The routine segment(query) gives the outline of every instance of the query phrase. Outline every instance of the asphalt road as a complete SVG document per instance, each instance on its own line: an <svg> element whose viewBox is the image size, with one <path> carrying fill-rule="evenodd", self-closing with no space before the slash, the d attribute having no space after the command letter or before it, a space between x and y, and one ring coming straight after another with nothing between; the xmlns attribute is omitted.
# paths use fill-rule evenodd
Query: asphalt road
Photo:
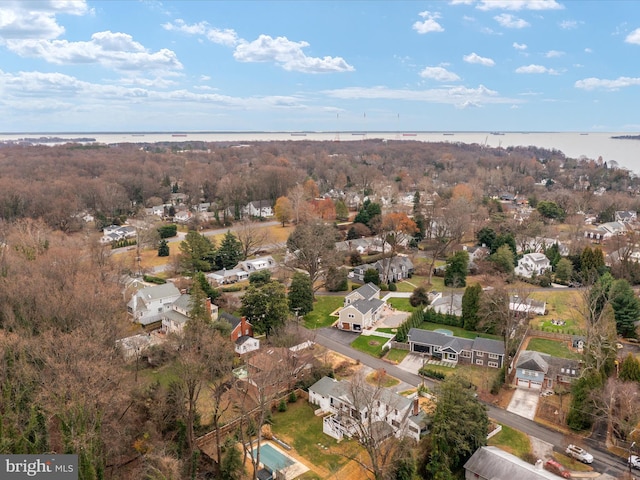
<svg viewBox="0 0 640 480"><path fill-rule="evenodd" d="M431 388L435 386L436 382L404 370L381 359L373 357L350 347L350 344L359 334L348 332L343 332L335 328L328 327L316 330L311 334L315 342L329 349L358 361L362 364L374 369L385 369L388 374L410 385L417 386L423 383ZM570 442L563 433L553 430L528 419L502 409L490 404L485 404L490 418L555 446L554 450L564 453L564 447ZM602 443L591 439L584 439L584 446L595 457L592 465L597 472L610 475L614 478L621 478L628 469L625 461L607 451Z"/></svg>

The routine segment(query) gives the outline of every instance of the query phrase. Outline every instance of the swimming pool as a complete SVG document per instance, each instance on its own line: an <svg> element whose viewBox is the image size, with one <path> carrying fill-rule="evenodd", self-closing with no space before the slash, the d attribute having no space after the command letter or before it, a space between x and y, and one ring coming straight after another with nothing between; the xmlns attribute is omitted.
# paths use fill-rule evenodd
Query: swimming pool
<svg viewBox="0 0 640 480"><path fill-rule="evenodd" d="M453 336L453 331L447 329L441 328L437 328L439 329L435 329L434 332L440 333L449 336Z"/></svg>
<svg viewBox="0 0 640 480"><path fill-rule="evenodd" d="M260 445L260 462L273 471L281 470L288 467L292 466L295 462L281 453L271 445L267 443ZM257 449L253 448L252 453L255 459Z"/></svg>

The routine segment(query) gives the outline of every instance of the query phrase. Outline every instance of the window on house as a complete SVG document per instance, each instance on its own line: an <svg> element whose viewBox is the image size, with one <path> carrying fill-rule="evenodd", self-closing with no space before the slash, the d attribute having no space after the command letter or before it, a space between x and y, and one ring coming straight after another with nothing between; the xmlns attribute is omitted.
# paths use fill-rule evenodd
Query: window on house
<svg viewBox="0 0 640 480"><path fill-rule="evenodd" d="M576 375L576 371L575 370L571 370L571 374L574 375Z"/></svg>
<svg viewBox="0 0 640 480"><path fill-rule="evenodd" d="M484 363L485 362L481 359L476 359L475 363L478 365L483 365Z"/></svg>
<svg viewBox="0 0 640 480"><path fill-rule="evenodd" d="M490 359L498 359L499 357L499 355L498 354L494 354L490 353L489 356Z"/></svg>
<svg viewBox="0 0 640 480"><path fill-rule="evenodd" d="M477 356L482 357L484 357L484 352L477 352Z"/></svg>
<svg viewBox="0 0 640 480"><path fill-rule="evenodd" d="M462 351L461 353L461 357L466 358L471 358L471 352L467 351Z"/></svg>
<svg viewBox="0 0 640 480"><path fill-rule="evenodd" d="M355 315L353 314L348 314L348 318L355 318Z"/></svg>
<svg viewBox="0 0 640 480"><path fill-rule="evenodd" d="M498 366L499 366L497 362L495 362L489 361L488 364L489 367L498 368Z"/></svg>

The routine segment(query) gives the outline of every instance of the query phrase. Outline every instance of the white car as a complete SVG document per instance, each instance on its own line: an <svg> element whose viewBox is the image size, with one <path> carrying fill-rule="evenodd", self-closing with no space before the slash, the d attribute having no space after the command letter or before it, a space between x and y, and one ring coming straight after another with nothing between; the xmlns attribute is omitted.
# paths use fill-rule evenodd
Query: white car
<svg viewBox="0 0 640 480"><path fill-rule="evenodd" d="M591 464L593 461L593 455L589 453L580 447L575 445L571 444L566 448L566 454L571 457L586 464Z"/></svg>
<svg viewBox="0 0 640 480"><path fill-rule="evenodd" d="M640 470L640 457L636 455L631 455L628 459L628 464L632 467L636 469Z"/></svg>

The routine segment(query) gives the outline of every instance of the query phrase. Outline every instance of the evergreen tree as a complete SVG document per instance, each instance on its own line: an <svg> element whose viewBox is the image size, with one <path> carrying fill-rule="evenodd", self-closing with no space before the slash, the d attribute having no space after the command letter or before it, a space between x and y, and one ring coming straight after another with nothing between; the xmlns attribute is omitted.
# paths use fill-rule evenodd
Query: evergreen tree
<svg viewBox="0 0 640 480"><path fill-rule="evenodd" d="M478 231L476 235L477 242L480 246L484 245L492 252L494 252L493 245L496 239L497 235L493 229L489 227L484 227Z"/></svg>
<svg viewBox="0 0 640 480"><path fill-rule="evenodd" d="M455 288L466 287L466 279L468 268L469 257L468 252L461 250L448 257L446 261L446 267L444 281L445 286L449 286Z"/></svg>
<svg viewBox="0 0 640 480"><path fill-rule="evenodd" d="M243 255L242 244L232 232L228 231L225 235L219 247L214 256L217 270L220 270L224 268L229 269L234 268L242 258Z"/></svg>
<svg viewBox="0 0 640 480"><path fill-rule="evenodd" d="M184 240L180 243L181 257L181 264L188 272L211 271L211 264L208 260L215 253L215 247L211 240L195 231L189 231Z"/></svg>
<svg viewBox="0 0 640 480"><path fill-rule="evenodd" d="M431 429L432 435L432 448L430 460L427 467L433 478L448 479L454 479L452 472L458 471L479 447L486 445L489 421L486 409L474 395L468 380L454 374L448 376L439 386L437 394L438 401L433 416Z"/></svg>
<svg viewBox="0 0 640 480"><path fill-rule="evenodd" d="M565 258L561 258L558 262L555 269L555 275L556 281L567 284L569 282L572 276L573 272L573 265L571 261Z"/></svg>
<svg viewBox="0 0 640 480"><path fill-rule="evenodd" d="M206 298L207 296L212 302L216 300L220 296L220 292L216 289L211 286L203 272L197 272L193 278L194 282L198 282L200 287L204 293Z"/></svg>
<svg viewBox="0 0 640 480"><path fill-rule="evenodd" d="M170 248L167 241L163 237L160 241L158 249L158 256L161 257L166 257L170 255Z"/></svg>
<svg viewBox="0 0 640 480"><path fill-rule="evenodd" d="M512 274L514 271L514 255L512 249L507 245L501 245L495 253L490 256L490 260L495 264L498 269L504 273L508 274Z"/></svg>
<svg viewBox="0 0 640 480"><path fill-rule="evenodd" d="M253 272L249 275L249 281L250 285L257 287L263 286L271 281L271 272L266 269Z"/></svg>
<svg viewBox="0 0 640 480"><path fill-rule="evenodd" d="M370 268L365 271L363 278L364 283L372 283L376 285L380 285L380 279L379 272L374 268Z"/></svg>
<svg viewBox="0 0 640 480"><path fill-rule="evenodd" d="M562 257L561 256L559 250L559 246L557 242L552 245L544 250L544 255L548 258L553 269L555 270L558 263Z"/></svg>
<svg viewBox="0 0 640 480"><path fill-rule="evenodd" d="M297 272L293 275L288 295L289 311L297 313L300 317L305 315L313 310L313 290L309 276L301 272Z"/></svg>
<svg viewBox="0 0 640 480"><path fill-rule="evenodd" d="M288 317L289 307L286 294L285 287L281 284L275 281L271 281L259 287L251 284L242 299L242 303L241 312L254 327L257 334L265 333L268 338L274 331L283 325Z"/></svg>
<svg viewBox="0 0 640 480"><path fill-rule="evenodd" d="M640 301L636 296L629 283L623 279L613 281L609 292L609 296L614 312L616 323L616 329L618 334L626 338L637 338L635 322L640 319Z"/></svg>
<svg viewBox="0 0 640 480"><path fill-rule="evenodd" d="M640 382L640 363L633 354L629 353L622 362L620 366L619 374L619 378L624 381Z"/></svg>
<svg viewBox="0 0 640 480"><path fill-rule="evenodd" d="M476 331L479 320L478 314L480 306L480 301L482 292L482 288L480 284L477 283L467 287L462 299L462 318L465 330Z"/></svg>

